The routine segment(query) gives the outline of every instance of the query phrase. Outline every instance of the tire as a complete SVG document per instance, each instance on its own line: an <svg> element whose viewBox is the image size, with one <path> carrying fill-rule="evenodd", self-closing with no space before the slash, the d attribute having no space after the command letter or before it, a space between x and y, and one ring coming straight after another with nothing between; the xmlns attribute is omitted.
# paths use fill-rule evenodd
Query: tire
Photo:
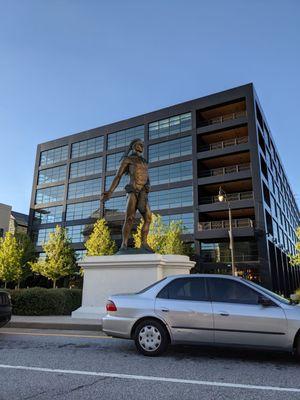
<svg viewBox="0 0 300 400"><path fill-rule="evenodd" d="M299 334L297 339L296 342L295 350L295 354L298 360L300 360L300 334Z"/></svg>
<svg viewBox="0 0 300 400"><path fill-rule="evenodd" d="M158 321L149 319L150 320L145 320L138 324L135 330L134 338L137 351L146 356L157 356L163 354L166 350L168 346L169 342L169 338L168 333L164 325Z"/></svg>

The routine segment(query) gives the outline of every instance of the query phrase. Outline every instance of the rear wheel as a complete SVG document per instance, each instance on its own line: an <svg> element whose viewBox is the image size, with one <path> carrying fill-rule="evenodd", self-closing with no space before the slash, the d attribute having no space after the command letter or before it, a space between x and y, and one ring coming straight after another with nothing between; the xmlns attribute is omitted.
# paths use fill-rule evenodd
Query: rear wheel
<svg viewBox="0 0 300 400"><path fill-rule="evenodd" d="M165 352L169 343L169 340L167 331L163 324L157 321L153 320L145 320L140 323L136 328L135 333L135 343L138 351L142 354L148 356L157 356Z"/></svg>
<svg viewBox="0 0 300 400"><path fill-rule="evenodd" d="M300 334L298 334L298 337L296 341L295 353L297 358L300 360Z"/></svg>

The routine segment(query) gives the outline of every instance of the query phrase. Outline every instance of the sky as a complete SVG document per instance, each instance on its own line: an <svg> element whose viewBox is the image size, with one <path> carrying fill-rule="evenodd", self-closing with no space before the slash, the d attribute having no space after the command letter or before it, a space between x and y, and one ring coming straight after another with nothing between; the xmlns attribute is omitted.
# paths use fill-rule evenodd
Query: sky
<svg viewBox="0 0 300 400"><path fill-rule="evenodd" d="M300 196L299 164L300 70L300 1L295 0L68 0L0 0L0 203L10 204L15 211L29 213L36 148L39 143L100 126L244 84L253 82L292 187L299 204Z"/></svg>

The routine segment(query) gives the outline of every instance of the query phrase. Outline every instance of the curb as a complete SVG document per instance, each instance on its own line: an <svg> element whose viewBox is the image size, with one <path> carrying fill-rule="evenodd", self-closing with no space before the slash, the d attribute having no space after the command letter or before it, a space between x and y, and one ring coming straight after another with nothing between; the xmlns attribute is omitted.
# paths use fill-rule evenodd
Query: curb
<svg viewBox="0 0 300 400"><path fill-rule="evenodd" d="M67 330L90 331L102 332L102 324L92 324L70 323L61 323L33 322L24 322L10 321L6 326L7 328L30 329L38 329Z"/></svg>

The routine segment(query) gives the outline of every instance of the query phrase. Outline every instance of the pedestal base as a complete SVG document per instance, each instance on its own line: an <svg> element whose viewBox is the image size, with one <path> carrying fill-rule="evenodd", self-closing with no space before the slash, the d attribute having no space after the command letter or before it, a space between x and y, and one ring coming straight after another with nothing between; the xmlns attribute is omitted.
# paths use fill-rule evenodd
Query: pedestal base
<svg viewBox="0 0 300 400"><path fill-rule="evenodd" d="M83 268L84 272L82 306L71 314L73 318L90 318L101 319L106 312L105 307L108 297L113 294L122 293L134 293L163 278L170 275L189 274L191 269L195 263L186 256L178 255L142 254L137 254L133 255L95 256L86 257L79 265Z"/></svg>

